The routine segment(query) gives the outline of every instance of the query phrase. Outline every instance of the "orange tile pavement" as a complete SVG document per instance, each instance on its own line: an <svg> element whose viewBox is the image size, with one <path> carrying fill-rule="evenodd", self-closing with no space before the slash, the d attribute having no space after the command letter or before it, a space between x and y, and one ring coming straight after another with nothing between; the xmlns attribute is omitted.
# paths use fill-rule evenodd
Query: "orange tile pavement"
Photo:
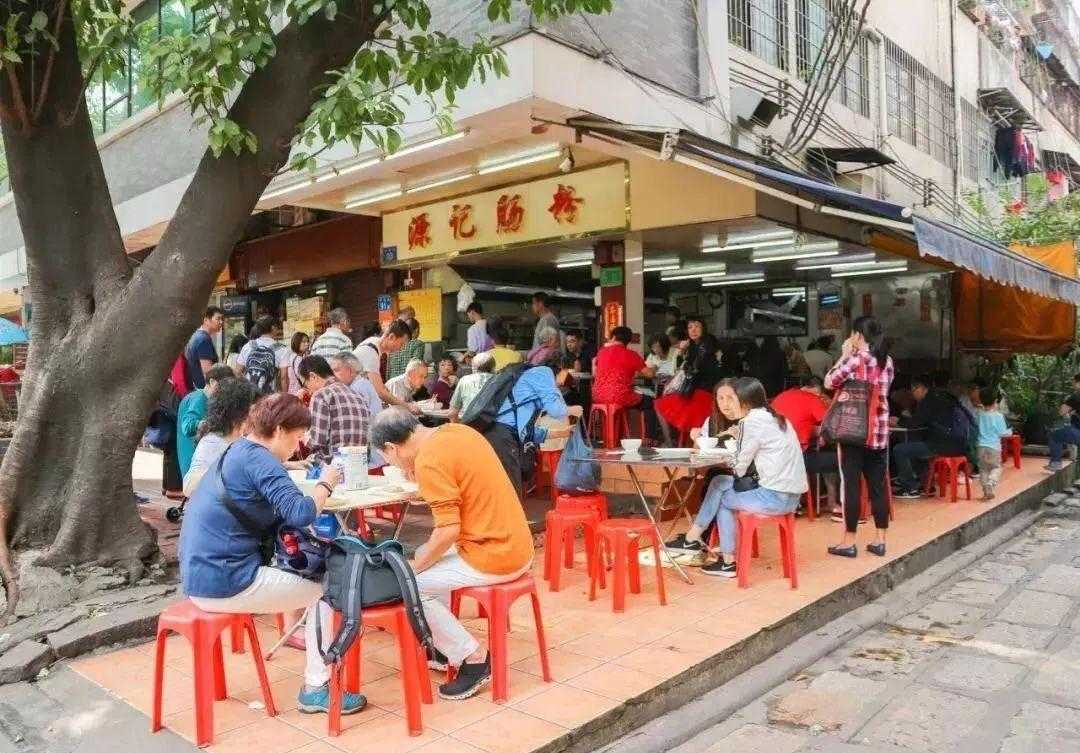
<svg viewBox="0 0 1080 753"><path fill-rule="evenodd" d="M373 633L364 636L364 689L370 704L364 712L344 719L342 736L328 739L325 715L306 716L296 711L296 694L301 682L303 654L284 648L268 665L279 716L271 718L247 705L260 697L249 655L226 655L229 699L215 705L214 753L263 753L359 751L377 748L383 753L426 751L433 753L527 753L561 737L602 714L926 542L962 524L1044 479L1042 458L1025 458L1022 469L1006 468L996 502L896 501L896 519L890 532L888 557L884 560L861 553L856 560L838 560L825 555L825 547L839 535L839 526L824 518L798 522L797 541L800 588L793 591L780 576L775 528L762 530L760 559L753 561L750 589L738 590L734 581L699 576L689 586L666 570L669 606L658 606L654 579L643 573L643 594L629 596L625 614L613 614L607 591L590 604L580 545L575 570L566 572L562 591L551 594L542 586L542 605L554 682L546 685L541 678L528 600L517 603L512 614L510 703L492 704L490 691L463 702L437 701L423 709L424 735L409 737L403 716L399 679L388 635ZM74 660L72 668L147 714L150 710L153 643ZM188 739L193 737L191 654L183 640L173 636L168 643L164 704L166 726ZM276 636L268 618L260 628L264 649ZM466 614L466 626L480 634L485 623Z"/></svg>

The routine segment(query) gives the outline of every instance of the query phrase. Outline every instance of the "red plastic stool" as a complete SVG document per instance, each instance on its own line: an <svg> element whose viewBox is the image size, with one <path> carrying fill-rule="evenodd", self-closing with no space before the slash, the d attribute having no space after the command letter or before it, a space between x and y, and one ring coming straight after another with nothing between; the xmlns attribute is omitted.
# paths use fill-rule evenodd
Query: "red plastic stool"
<svg viewBox="0 0 1080 753"><path fill-rule="evenodd" d="M785 515L770 516L737 511L738 541L736 560L737 579L739 588L749 588L748 572L756 542L757 529L760 524L774 524L778 526L784 577L791 579L791 589L797 589L797 579L795 549L795 517L792 512Z"/></svg>
<svg viewBox="0 0 1080 753"><path fill-rule="evenodd" d="M631 437L626 407L617 404L595 403L591 407L587 429L587 436L591 438L594 434L597 419L602 420L603 442L605 449L615 449L619 442L620 436ZM639 436L644 439L646 435L644 413L639 410L640 430ZM620 420L622 430L620 435L618 428Z"/></svg>
<svg viewBox="0 0 1080 753"><path fill-rule="evenodd" d="M162 727L162 698L166 640L170 632L184 636L191 645L193 654L196 732L196 743L200 748L209 745L213 739L213 704L215 700L224 700L227 695L221 639L223 632L235 625L247 631L268 717L277 715L253 619L250 614L209 613L202 610L189 600L167 606L159 618L156 637L151 732L158 732Z"/></svg>
<svg viewBox="0 0 1080 753"><path fill-rule="evenodd" d="M614 612L624 612L625 600L628 576L630 592L636 594L641 592L639 553L638 539L642 539L651 542L656 565L657 589L661 606L666 604L666 593L663 577L663 569L658 536L655 528L648 520L615 518L599 522L595 543L596 553L593 558L593 567L590 573L590 601L595 600L597 583L603 584L604 577L602 563L607 561L602 552L607 547L607 554L614 562L612 580L613 608Z"/></svg>
<svg viewBox="0 0 1080 753"><path fill-rule="evenodd" d="M230 636L231 650L233 654L241 654L245 653L244 637L242 624L234 622L230 628ZM285 618L283 613L275 613L275 623L279 637L285 634Z"/></svg>
<svg viewBox="0 0 1080 753"><path fill-rule="evenodd" d="M546 472L548 479L549 489L552 501L556 501L559 493L555 485L555 473L562 454L562 450L549 450L539 449L537 455L537 471L536 476L539 480Z"/></svg>
<svg viewBox="0 0 1080 753"><path fill-rule="evenodd" d="M518 598L528 595L531 599L543 678L545 682L552 682L551 678L539 599L535 581L529 573L511 582L487 586L468 587L454 590L451 595L451 610L455 617L459 615L462 598L471 598L477 601L488 622L488 646L493 678L493 699L495 703L504 703L509 700L509 656L507 641L510 629L509 616L511 607Z"/></svg>
<svg viewBox="0 0 1080 753"><path fill-rule="evenodd" d="M1021 456L1023 444L1023 439L1019 434L1014 434L1007 436L1001 438L1001 446L1002 450L1001 455L1003 465L1008 459L1011 456L1015 469L1021 469Z"/></svg>
<svg viewBox="0 0 1080 753"><path fill-rule="evenodd" d="M601 521L595 510L587 509L570 510L565 508L548 511L546 518L544 557L544 579L549 581L551 592L558 592L560 588L561 572L564 564L567 569L572 569L575 549L574 540L578 526L582 526L584 530L587 564L587 571L591 574L593 570L594 544L597 527Z"/></svg>
<svg viewBox="0 0 1080 753"><path fill-rule="evenodd" d="M362 621L365 629L372 627L381 628L393 634L396 638L399 651L407 726L411 736L423 735L421 707L423 703L433 704L433 697L427 665L426 655L416 638L404 607L401 603L384 606L362 609ZM344 687L347 692L359 692L361 683L361 656L362 634L360 634L350 648L343 661L330 667L330 705L328 715L329 736L339 736L341 732L342 670L344 669ZM342 620L341 613L334 612L334 632L340 628Z"/></svg>
<svg viewBox="0 0 1080 753"><path fill-rule="evenodd" d="M971 482L970 469L966 458L961 456L935 457L927 481L927 493L934 492L935 481L937 488L935 496L945 497L948 489L948 494L951 502L955 503L958 499L958 484L960 472L964 474L966 494L966 499L971 501Z"/></svg>
<svg viewBox="0 0 1080 753"><path fill-rule="evenodd" d="M718 526L714 525L711 530L708 546L710 550L716 550L719 545L719 537ZM752 557L757 559L760 555L758 535L756 529L753 531L752 544Z"/></svg>
<svg viewBox="0 0 1080 753"><path fill-rule="evenodd" d="M559 494L555 501L555 509L560 511L565 510L592 510L596 512L600 520L608 520L608 500L605 494L597 492L581 494Z"/></svg>
<svg viewBox="0 0 1080 753"><path fill-rule="evenodd" d="M869 497L868 487L864 478L860 482L860 509L859 520L862 522L869 520L871 516L871 508ZM895 520L893 497L891 481L891 475L886 471L885 482L885 491L887 502L890 521Z"/></svg>

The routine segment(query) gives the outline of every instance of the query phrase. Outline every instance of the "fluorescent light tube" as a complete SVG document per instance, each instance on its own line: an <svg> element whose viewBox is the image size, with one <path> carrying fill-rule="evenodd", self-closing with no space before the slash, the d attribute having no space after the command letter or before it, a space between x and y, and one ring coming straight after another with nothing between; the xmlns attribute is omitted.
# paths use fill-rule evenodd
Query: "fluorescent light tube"
<svg viewBox="0 0 1080 753"><path fill-rule="evenodd" d="M481 165L477 171L477 175L484 175L552 159L559 157L562 153L562 149L556 149L510 159L502 162Z"/></svg>
<svg viewBox="0 0 1080 753"><path fill-rule="evenodd" d="M907 264L905 263L901 266L893 266L886 268L879 268L881 267L867 269L835 272L832 273L831 277L848 277L883 274L889 273L902 272L907 270Z"/></svg>
<svg viewBox="0 0 1080 753"><path fill-rule="evenodd" d="M461 174L438 179L408 188L404 191L409 194L426 190L447 185L470 178L475 177L476 173L474 171Z"/></svg>
<svg viewBox="0 0 1080 753"><path fill-rule="evenodd" d="M671 264L669 265L662 265L653 267L647 266L643 268L643 271L647 273L670 271L676 271L682 268L680 264Z"/></svg>
<svg viewBox="0 0 1080 753"><path fill-rule="evenodd" d="M427 149L432 148L461 139L469 133L469 129L463 129L463 130L405 147L387 155L384 159L393 159Z"/></svg>
<svg viewBox="0 0 1080 753"><path fill-rule="evenodd" d="M766 280L764 276L755 277L736 279L720 280L705 282L701 283L703 287L707 287L726 286L744 284L762 283Z"/></svg>
<svg viewBox="0 0 1080 753"><path fill-rule="evenodd" d="M389 199L400 197L403 193L401 189L395 189L395 190L383 192L362 197L345 203L345 209L351 209L370 204Z"/></svg>
<svg viewBox="0 0 1080 753"><path fill-rule="evenodd" d="M758 263L785 261L822 257L839 256L839 250L828 250L805 253L775 254L759 254L755 251L751 256L751 262Z"/></svg>
<svg viewBox="0 0 1080 753"><path fill-rule="evenodd" d="M726 271L715 271L711 272L699 271L688 271L684 273L675 275L663 275L661 278L662 281L671 281L689 279L705 279L726 276Z"/></svg>
<svg viewBox="0 0 1080 753"><path fill-rule="evenodd" d="M594 263L592 259L585 259L587 260L565 261L556 263L556 268L563 269L582 267L590 266Z"/></svg>
<svg viewBox="0 0 1080 753"><path fill-rule="evenodd" d="M287 186L265 193L261 196L260 201L269 199L291 193L304 187L312 185L316 181L313 179L306 179L306 180L295 182Z"/></svg>
<svg viewBox="0 0 1080 753"><path fill-rule="evenodd" d="M381 158L371 158L340 169L335 169L316 177L313 182L317 183L325 181L371 167L384 160Z"/></svg>
<svg viewBox="0 0 1080 753"><path fill-rule="evenodd" d="M787 246L794 246L793 238L786 238L784 239L778 239L753 242L742 242L730 243L724 246L714 245L703 247L701 253L714 253L726 251L761 248Z"/></svg>

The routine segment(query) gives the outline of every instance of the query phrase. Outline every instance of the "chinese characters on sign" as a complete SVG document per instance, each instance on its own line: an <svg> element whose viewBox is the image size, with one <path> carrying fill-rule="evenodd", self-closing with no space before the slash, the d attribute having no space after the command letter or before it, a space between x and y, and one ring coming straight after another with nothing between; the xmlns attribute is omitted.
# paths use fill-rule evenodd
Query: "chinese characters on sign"
<svg viewBox="0 0 1080 753"><path fill-rule="evenodd" d="M423 212L411 218L408 229L408 245L409 249L422 248L427 248L431 241L430 232L431 226L429 221L427 212Z"/></svg>
<svg viewBox="0 0 1080 753"><path fill-rule="evenodd" d="M496 208L497 230L498 234L515 233L521 229L524 218L525 211L521 204L522 198L520 194L502 194L498 199Z"/></svg>
<svg viewBox="0 0 1080 753"><path fill-rule="evenodd" d="M449 224L452 230L453 238L456 241L473 238L476 234L476 228L472 220L472 212L473 208L472 204L453 204L449 217Z"/></svg>
<svg viewBox="0 0 1080 753"><path fill-rule="evenodd" d="M576 189L572 186L559 183L553 196L553 200L547 211L551 214L558 223L576 224L578 217L579 206L586 200L576 196Z"/></svg>
<svg viewBox="0 0 1080 753"><path fill-rule="evenodd" d="M604 325L605 339L610 338L613 329L624 324L623 314L624 310L622 304L617 302L609 302L603 306L603 321Z"/></svg>

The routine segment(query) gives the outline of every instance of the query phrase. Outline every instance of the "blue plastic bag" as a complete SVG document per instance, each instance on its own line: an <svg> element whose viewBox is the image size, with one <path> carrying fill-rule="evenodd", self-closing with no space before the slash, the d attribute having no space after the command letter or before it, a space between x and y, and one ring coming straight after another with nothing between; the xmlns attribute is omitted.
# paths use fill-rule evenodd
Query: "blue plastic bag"
<svg viewBox="0 0 1080 753"><path fill-rule="evenodd" d="M601 482L601 469L598 463L590 461L593 456L592 448L583 434L581 423L572 431L564 448L555 472L555 487L563 492L572 494L576 492L587 493L599 490Z"/></svg>

